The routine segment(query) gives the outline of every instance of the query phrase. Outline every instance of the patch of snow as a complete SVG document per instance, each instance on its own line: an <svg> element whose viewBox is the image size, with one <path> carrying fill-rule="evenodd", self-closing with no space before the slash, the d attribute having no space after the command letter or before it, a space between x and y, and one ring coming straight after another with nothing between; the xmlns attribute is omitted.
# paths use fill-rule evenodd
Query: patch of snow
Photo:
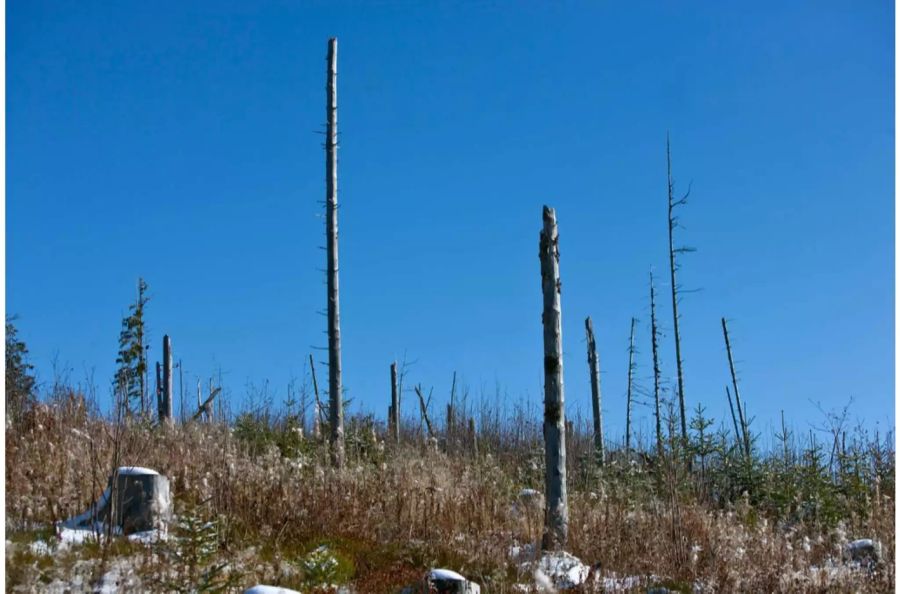
<svg viewBox="0 0 900 594"><path fill-rule="evenodd" d="M431 569L428 576L432 579L441 580L458 581L465 582L466 578L458 573L448 569Z"/></svg>
<svg viewBox="0 0 900 594"><path fill-rule="evenodd" d="M548 582L552 584L553 590L578 587L585 582L590 571L589 567L581 562L577 557L563 551L557 552L548 552L543 555L534 568L533 574L537 587L545 587Z"/></svg>
<svg viewBox="0 0 900 594"><path fill-rule="evenodd" d="M116 471L117 474L122 475L160 475L157 471L145 467L131 466L122 466L124 467L119 467Z"/></svg>
<svg viewBox="0 0 900 594"><path fill-rule="evenodd" d="M298 591L280 587L264 585L256 585L244 591L243 594L301 594Z"/></svg>

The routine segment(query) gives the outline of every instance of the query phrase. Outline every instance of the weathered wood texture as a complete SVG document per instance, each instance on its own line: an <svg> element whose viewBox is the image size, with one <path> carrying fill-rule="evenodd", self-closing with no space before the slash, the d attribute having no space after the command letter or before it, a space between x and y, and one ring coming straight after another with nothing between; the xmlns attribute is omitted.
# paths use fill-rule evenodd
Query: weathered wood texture
<svg viewBox="0 0 900 594"><path fill-rule="evenodd" d="M329 379L331 451L333 465L340 468L344 465L344 434L341 367L340 318L339 312L338 249L337 153L338 143L337 110L337 38L331 38L328 43L327 90L326 171L326 208L328 324Z"/></svg>
<svg viewBox="0 0 900 594"><path fill-rule="evenodd" d="M560 550L566 547L568 539L568 520L566 470L566 436L561 329L561 286L559 268L558 228L554 209L543 206L543 228L540 234L539 249L543 298L544 390L545 487L545 523L542 544L542 550Z"/></svg>

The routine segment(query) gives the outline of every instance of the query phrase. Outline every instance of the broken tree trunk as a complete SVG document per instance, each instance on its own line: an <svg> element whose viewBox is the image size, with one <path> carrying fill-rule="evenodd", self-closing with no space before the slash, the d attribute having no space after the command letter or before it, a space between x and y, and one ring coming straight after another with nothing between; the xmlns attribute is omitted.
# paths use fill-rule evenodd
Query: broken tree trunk
<svg viewBox="0 0 900 594"><path fill-rule="evenodd" d="M421 414L425 424L429 438L434 438L435 436L433 430L432 424L427 411L431 398L431 392L426 402L421 390L421 385L417 385L415 388L415 393L417 394L420 404Z"/></svg>
<svg viewBox="0 0 900 594"><path fill-rule="evenodd" d="M391 364L390 370L391 380L391 422L394 441L398 444L400 443L400 425L399 398L397 368L396 361Z"/></svg>
<svg viewBox="0 0 900 594"><path fill-rule="evenodd" d="M543 298L543 312L542 317L544 353L544 428L545 450L545 523L542 544L542 550L560 550L566 548L568 533L568 517L566 476L565 419L561 330L561 286L559 270L558 230L554 209L544 205L542 214L543 226L540 234L539 249Z"/></svg>
<svg viewBox="0 0 900 594"><path fill-rule="evenodd" d="M330 38L328 45L327 89L326 174L326 207L328 323L329 379L331 450L333 466L340 468L344 466L344 435L341 366L338 266L338 248L337 157L338 140L337 121L337 38Z"/></svg>
<svg viewBox="0 0 900 594"><path fill-rule="evenodd" d="M315 437L319 437L321 432L321 427L323 423L322 417L324 408L321 403L314 364L313 355L309 354L309 360L314 393L315 405L314 427L313 432Z"/></svg>
<svg viewBox="0 0 900 594"><path fill-rule="evenodd" d="M626 426L625 447L626 453L630 452L631 438L631 421L632 399L632 394L634 367L634 336L636 320L633 316L631 319L631 326L629 346L629 361L627 383L626 406Z"/></svg>
<svg viewBox="0 0 900 594"><path fill-rule="evenodd" d="M663 451L662 426L660 408L660 369L658 353L658 331L655 312L655 291L652 270L650 272L650 296L652 351L654 382L654 395L657 455L661 459Z"/></svg>
<svg viewBox="0 0 900 594"><path fill-rule="evenodd" d="M602 416L601 397L599 375L599 366L592 320L588 316L585 321L587 344L587 352L589 368L592 399L593 418L594 430L593 435L595 451L598 464L602 467L605 461L602 425Z"/></svg>
<svg viewBox="0 0 900 594"><path fill-rule="evenodd" d="M198 411L192 416L193 420L200 419L205 412L208 421L212 419L212 410L211 405L214 399L221 391L221 386L211 390L210 394L204 402L198 406ZM200 395L200 387L198 381L198 400Z"/></svg>
<svg viewBox="0 0 900 594"><path fill-rule="evenodd" d="M743 442L744 455L749 459L750 455L750 443L748 427L748 422L745 414L745 410L740 397L729 337L726 319L723 317L721 321L726 348L733 389L735 394L735 403L738 410Z"/></svg>
<svg viewBox="0 0 900 594"><path fill-rule="evenodd" d="M171 340L168 335L164 335L163 342L163 374L162 397L162 407L160 413L160 421L167 426L171 427L174 421L173 416L173 357L171 345Z"/></svg>

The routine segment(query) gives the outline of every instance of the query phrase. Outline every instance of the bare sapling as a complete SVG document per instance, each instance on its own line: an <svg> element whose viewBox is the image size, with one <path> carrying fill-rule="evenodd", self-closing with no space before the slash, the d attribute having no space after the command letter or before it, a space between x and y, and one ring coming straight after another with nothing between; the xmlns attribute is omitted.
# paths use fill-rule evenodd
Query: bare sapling
<svg viewBox="0 0 900 594"><path fill-rule="evenodd" d="M653 365L654 387L655 425L657 455L661 460L663 451L662 425L660 405L660 368L658 350L658 330L655 311L655 290L652 269L650 272L650 298L651 320L651 338Z"/></svg>
<svg viewBox="0 0 900 594"><path fill-rule="evenodd" d="M398 445L400 442L400 429L399 396L398 383L397 364L395 360L390 366L391 388L391 402L390 413L391 429L393 433L393 439Z"/></svg>

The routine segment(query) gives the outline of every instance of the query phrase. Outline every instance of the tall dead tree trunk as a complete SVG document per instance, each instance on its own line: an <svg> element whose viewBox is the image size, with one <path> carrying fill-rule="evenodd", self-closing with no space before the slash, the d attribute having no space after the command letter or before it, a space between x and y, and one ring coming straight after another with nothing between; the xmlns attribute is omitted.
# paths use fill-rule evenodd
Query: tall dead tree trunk
<svg viewBox="0 0 900 594"><path fill-rule="evenodd" d="M593 436L596 456L598 464L602 467L605 461L605 456L603 440L601 396L600 388L599 367L595 338L593 330L593 326L591 318L587 317L585 321L587 344L587 352L589 368L592 399L593 419L594 429Z"/></svg>
<svg viewBox="0 0 900 594"><path fill-rule="evenodd" d="M631 325L629 345L629 359L627 383L626 408L626 424L625 447L626 453L630 452L631 442L631 421L632 399L632 394L634 367L634 337L636 318L631 317Z"/></svg>
<svg viewBox="0 0 900 594"><path fill-rule="evenodd" d="M338 142L337 119L337 38L330 38L328 46L326 157L326 207L328 322L329 381L331 446L332 464L340 469L344 464L344 436L341 365L338 265L337 179L337 154Z"/></svg>
<svg viewBox="0 0 900 594"><path fill-rule="evenodd" d="M391 382L391 410L392 416L391 421L394 440L398 445L400 442L400 423L399 400L397 368L397 364L395 360L390 366Z"/></svg>
<svg viewBox="0 0 900 594"><path fill-rule="evenodd" d="M688 441L686 413L685 408L684 381L679 324L678 303L678 286L676 280L677 263L676 254L693 251L689 248L675 248L674 239L674 230L677 225L677 219L674 215L675 208L686 203L687 195L677 201L674 197L674 181L672 175L669 138L667 134L666 154L667 160L668 200L668 230L670 274L676 361L678 393L682 447L686 448Z"/></svg>
<svg viewBox="0 0 900 594"><path fill-rule="evenodd" d="M653 363L655 417L657 455L662 458L663 448L662 427L660 405L660 369L658 351L658 331L655 312L655 290L652 270L650 273L650 298L651 320L652 353Z"/></svg>
<svg viewBox="0 0 900 594"><path fill-rule="evenodd" d="M750 453L750 442L745 409L741 402L732 353L727 326L726 318L722 317L721 321L726 347L727 355L735 398L735 403L737 407L741 426L744 452L745 457L749 459Z"/></svg>
<svg viewBox="0 0 900 594"><path fill-rule="evenodd" d="M161 422L169 426L173 426L173 357L171 345L171 340L168 335L164 335L163 342L163 376L162 399Z"/></svg>
<svg viewBox="0 0 900 594"><path fill-rule="evenodd" d="M561 327L561 287L559 267L558 231L554 208L543 206L543 228L540 234L539 246L543 299L544 388L545 489L545 523L542 545L542 550L560 550L566 548L568 536L568 509L567 505L565 419Z"/></svg>

